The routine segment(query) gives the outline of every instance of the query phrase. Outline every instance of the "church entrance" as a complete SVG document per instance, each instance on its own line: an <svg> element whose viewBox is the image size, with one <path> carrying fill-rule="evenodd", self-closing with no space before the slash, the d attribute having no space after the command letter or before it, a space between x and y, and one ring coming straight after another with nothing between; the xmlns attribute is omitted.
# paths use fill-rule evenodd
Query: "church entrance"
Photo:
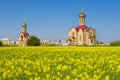
<svg viewBox="0 0 120 80"><path fill-rule="evenodd" d="M23 36L21 34L20 40L20 44L23 45Z"/></svg>
<svg viewBox="0 0 120 80"><path fill-rule="evenodd" d="M70 38L69 40L70 44L72 44L72 40Z"/></svg>

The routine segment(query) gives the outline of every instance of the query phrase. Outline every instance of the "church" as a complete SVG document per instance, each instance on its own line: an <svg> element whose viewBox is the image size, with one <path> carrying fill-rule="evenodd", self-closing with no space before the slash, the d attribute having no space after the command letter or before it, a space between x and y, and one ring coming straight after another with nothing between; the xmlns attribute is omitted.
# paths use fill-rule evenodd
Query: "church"
<svg viewBox="0 0 120 80"><path fill-rule="evenodd" d="M26 31L27 25L28 24L24 23L22 25L22 32L19 33L19 38L18 36L19 42L19 46L27 46L27 41L29 38L29 33Z"/></svg>
<svg viewBox="0 0 120 80"><path fill-rule="evenodd" d="M70 45L96 45L96 30L90 27L86 26L85 21L86 15L82 12L79 16L80 20L80 24L76 27L71 28L68 32L68 41Z"/></svg>

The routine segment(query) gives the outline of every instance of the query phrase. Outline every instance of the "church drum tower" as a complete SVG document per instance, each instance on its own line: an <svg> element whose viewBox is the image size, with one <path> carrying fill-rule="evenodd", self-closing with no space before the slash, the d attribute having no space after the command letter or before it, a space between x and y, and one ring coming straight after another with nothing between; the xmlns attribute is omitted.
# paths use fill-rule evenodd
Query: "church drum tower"
<svg viewBox="0 0 120 80"><path fill-rule="evenodd" d="M29 38L29 33L26 31L27 25L28 24L24 23L22 25L22 32L19 33L19 38L18 36L19 40L19 46L27 46L27 41Z"/></svg>

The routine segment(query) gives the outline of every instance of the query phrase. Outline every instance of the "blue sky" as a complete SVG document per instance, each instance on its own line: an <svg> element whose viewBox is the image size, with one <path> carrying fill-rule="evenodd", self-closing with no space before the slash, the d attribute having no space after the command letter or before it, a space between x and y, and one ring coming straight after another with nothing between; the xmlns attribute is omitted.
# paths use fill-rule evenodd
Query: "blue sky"
<svg viewBox="0 0 120 80"><path fill-rule="evenodd" d="M21 31L21 26L23 22L26 22L28 26L27 27L27 31L28 31L30 35L34 35L40 38L40 39L47 40L67 39L68 35L68 31L71 27L75 27L79 25L79 20L78 16L81 12L81 8L84 8L84 12L86 15L86 24L87 26L95 28L97 32L97 36L99 33L99 41L108 42L119 40L120 40L120 8L120 0L0 0L0 38L8 37L10 40L18 40L18 36ZM97 38L98 40L98 35Z"/></svg>

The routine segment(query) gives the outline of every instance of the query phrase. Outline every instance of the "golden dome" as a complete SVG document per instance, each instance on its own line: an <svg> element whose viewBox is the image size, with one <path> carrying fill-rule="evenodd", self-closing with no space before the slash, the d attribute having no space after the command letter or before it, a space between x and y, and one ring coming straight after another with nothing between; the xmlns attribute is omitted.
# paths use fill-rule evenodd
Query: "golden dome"
<svg viewBox="0 0 120 80"><path fill-rule="evenodd" d="M22 27L25 26L26 28L26 23L24 23L23 22Z"/></svg>
<svg viewBox="0 0 120 80"><path fill-rule="evenodd" d="M85 14L83 13L82 12L79 16L80 18L83 17L85 18Z"/></svg>

